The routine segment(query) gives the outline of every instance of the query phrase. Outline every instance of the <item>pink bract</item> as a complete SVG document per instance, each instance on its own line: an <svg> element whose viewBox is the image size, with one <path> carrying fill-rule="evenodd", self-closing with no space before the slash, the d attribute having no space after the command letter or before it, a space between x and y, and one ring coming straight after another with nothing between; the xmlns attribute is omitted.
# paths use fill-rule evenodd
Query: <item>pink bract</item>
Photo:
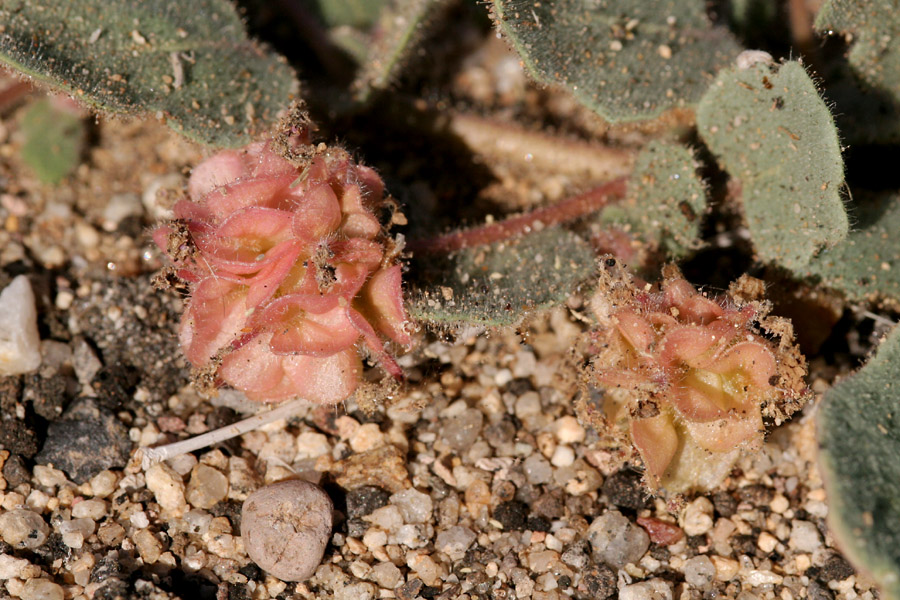
<svg viewBox="0 0 900 600"><path fill-rule="evenodd" d="M643 460L650 485L687 489L695 482L686 480L699 470L695 464L684 464L701 455L732 454L735 449L763 441L763 407L781 397L799 398L805 393L794 377L782 377L781 368L790 363L791 339L780 346L760 335L758 328L768 307L763 301L739 304L727 298L716 299L705 296L692 287L674 267L667 267L660 291L652 291L649 285L639 292L628 277L624 282L603 281L591 305L602 327L593 334L597 354L592 363L594 380L619 398L612 406L625 406L632 442Z"/></svg>
<svg viewBox="0 0 900 600"><path fill-rule="evenodd" d="M392 241L386 237L374 212L383 202L384 185L374 170L355 164L343 150L325 150L300 169L273 152L266 143L216 154L194 169L188 185L189 198L175 204L175 222L154 231L154 239L176 264L177 274L191 286L191 298L180 325L180 342L188 360L198 369L214 369L218 380L244 392L252 399L269 403L299 396L321 404L339 403L357 389L363 369L360 352L364 348L396 379L403 373L385 344L388 340L405 346L411 343L402 292L401 270Z"/></svg>

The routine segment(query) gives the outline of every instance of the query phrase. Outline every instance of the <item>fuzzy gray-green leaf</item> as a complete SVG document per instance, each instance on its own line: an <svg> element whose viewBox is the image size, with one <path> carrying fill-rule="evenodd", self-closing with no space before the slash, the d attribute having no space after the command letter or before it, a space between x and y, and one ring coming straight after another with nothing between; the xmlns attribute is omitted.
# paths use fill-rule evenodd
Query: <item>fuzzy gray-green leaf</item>
<svg viewBox="0 0 900 600"><path fill-rule="evenodd" d="M679 144L654 141L647 145L637 157L632 175L629 179L626 200L605 209L602 214L602 221L628 225L634 233L646 241L657 244L669 258L681 258L700 246L700 227L706 207L705 185L696 172L698 165L690 149Z"/></svg>
<svg viewBox="0 0 900 600"><path fill-rule="evenodd" d="M838 122L849 143L887 143L900 141L900 8L896 3L872 0L827 0L817 14L815 29L822 35L842 34L850 44L846 62L836 61L826 67L824 74L828 82L828 96L836 103Z"/></svg>
<svg viewBox="0 0 900 600"><path fill-rule="evenodd" d="M854 231L842 242L836 246L825 250L813 259L806 274L819 278L824 285L841 291L852 300L885 300L900 304L900 239L897 235L900 230L900 194L876 194L857 192L854 196L856 206L854 212Z"/></svg>
<svg viewBox="0 0 900 600"><path fill-rule="evenodd" d="M438 21L440 13L450 4L449 0L394 0L384 8L372 32L372 37L368 53L353 84L354 94L358 102L365 103L376 93L386 88L395 81L399 72L406 64L426 34L430 26Z"/></svg>
<svg viewBox="0 0 900 600"><path fill-rule="evenodd" d="M831 33L835 31L854 34L852 44L847 59L856 72L870 88L888 92L895 100L900 101L900 12L896 3L872 0L827 0L816 17L815 28L821 33Z"/></svg>
<svg viewBox="0 0 900 600"><path fill-rule="evenodd" d="M556 0L552 2L535 2L531 0L493 0L497 24L523 60L530 73L539 81L564 86L583 104L611 122L624 122L654 118L667 109L688 106L696 103L719 69L729 64L741 49L733 37L725 28L713 27L706 15L704 2L697 0L595 0Z"/></svg>
<svg viewBox="0 0 900 600"><path fill-rule="evenodd" d="M827 392L818 415L819 460L829 499L829 525L844 552L858 568L868 571L881 588L885 598L900 599L900 329L895 328L879 348L877 353L861 371L840 383Z"/></svg>
<svg viewBox="0 0 900 600"><path fill-rule="evenodd" d="M216 146L241 146L276 123L279 112L290 104L298 88L293 71L280 57L267 53L246 37L241 21L231 4L224 0L167 1L115 0L46 0L34 1L0 0L0 22L5 27L0 38L0 62L68 93L96 110L130 115L147 114L165 119L166 123L187 137Z"/></svg>
<svg viewBox="0 0 900 600"><path fill-rule="evenodd" d="M52 184L58 183L78 166L86 140L86 127L82 118L70 111L55 107L52 99L42 99L32 104L24 114L21 126L25 139L22 149L22 160L29 165L41 181Z"/></svg>
<svg viewBox="0 0 900 600"><path fill-rule="evenodd" d="M549 307L564 301L596 273L594 254L590 245L581 238L558 225L516 239L463 249L448 257L430 255L414 258L416 272L423 273L420 285L412 290L409 312L414 319L434 324L459 325L507 326L521 321L528 312Z"/></svg>
<svg viewBox="0 0 900 600"><path fill-rule="evenodd" d="M801 271L820 248L836 244L847 236L848 220L840 194L844 179L840 143L831 115L811 80L799 63L790 61L779 68L760 62L747 68L724 71L704 96L697 109L698 131L730 176L740 181L744 210L753 243L761 260Z"/></svg>

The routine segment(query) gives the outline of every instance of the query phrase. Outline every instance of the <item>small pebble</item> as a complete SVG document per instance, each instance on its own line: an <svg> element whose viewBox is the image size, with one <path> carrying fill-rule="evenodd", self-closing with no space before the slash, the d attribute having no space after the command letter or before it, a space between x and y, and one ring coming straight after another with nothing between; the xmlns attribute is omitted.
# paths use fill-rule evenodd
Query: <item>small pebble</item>
<svg viewBox="0 0 900 600"><path fill-rule="evenodd" d="M59 585L47 579L29 579L25 584L20 596L21 600L64 600L65 596L63 588Z"/></svg>
<svg viewBox="0 0 900 600"><path fill-rule="evenodd" d="M289 480L269 485L252 493L243 504L241 520L241 536L247 553L254 562L270 574L285 581L303 581L313 575L322 559L327 544L331 536L333 506L330 498L321 488L305 481Z"/></svg>
<svg viewBox="0 0 900 600"><path fill-rule="evenodd" d="M472 446L478 438L483 424L483 416L480 410L471 408L467 408L460 414L446 419L441 428L440 433L441 439L449 446L453 449L458 451L465 450Z"/></svg>
<svg viewBox="0 0 900 600"><path fill-rule="evenodd" d="M567 467L573 464L575 457L574 451L570 446L564 445L560 445L555 448L550 461L553 466L560 467Z"/></svg>
<svg viewBox="0 0 900 600"><path fill-rule="evenodd" d="M29 510L21 509L16 509L0 514L0 537L8 544L18 549L35 549L44 544L50 532L49 527L40 515Z"/></svg>
<svg viewBox="0 0 900 600"><path fill-rule="evenodd" d="M203 509L211 508L226 498L228 493L228 478L218 470L205 464L198 464L194 468L187 487L186 496L187 500L192 506Z"/></svg>
<svg viewBox="0 0 900 600"><path fill-rule="evenodd" d="M376 565L373 569L372 576L376 583L383 588L388 589L394 589L401 580L402 574L399 568L391 562L383 562Z"/></svg>
<svg viewBox="0 0 900 600"><path fill-rule="evenodd" d="M539 485L549 482L553 473L550 463L539 454L533 454L523 461L523 468L528 482L534 485Z"/></svg>
<svg viewBox="0 0 900 600"><path fill-rule="evenodd" d="M401 492L393 494L390 498L390 503L398 508L403 517L404 521L411 524L427 522L431 518L433 507L431 497L413 488Z"/></svg>
<svg viewBox="0 0 900 600"><path fill-rule="evenodd" d="M454 526L438 534L435 543L435 549L448 555L452 561L456 561L462 559L465 555L466 551L476 538L476 534L466 527L460 526Z"/></svg>
<svg viewBox="0 0 900 600"><path fill-rule="evenodd" d="M670 585L663 580L658 578L654 578L646 581L624 586L619 593L619 600L672 600L673 594Z"/></svg>
<svg viewBox="0 0 900 600"><path fill-rule="evenodd" d="M615 568L621 568L630 563L637 563L649 548L650 538L646 531L640 527L631 523L627 518L617 511L608 511L594 520L587 531L587 537L593 548L595 557Z"/></svg>
<svg viewBox="0 0 900 600"><path fill-rule="evenodd" d="M812 553L819 549L822 544L818 529L814 524L808 521L800 520L795 520L792 525L789 541L789 546L794 549L808 553Z"/></svg>
<svg viewBox="0 0 900 600"><path fill-rule="evenodd" d="M33 371L41 365L41 346L37 323L37 313L34 294L28 278L20 274L0 292L0 376L16 375Z"/></svg>
<svg viewBox="0 0 900 600"><path fill-rule="evenodd" d="M703 555L693 557L685 562L683 569L685 580L689 585L699 590L704 591L708 590L712 587L712 583L716 576L717 570L711 559L708 556Z"/></svg>
<svg viewBox="0 0 900 600"><path fill-rule="evenodd" d="M713 505L711 501L705 497L701 496L689 503L681 515L680 524L685 533L690 536L704 535L713 527Z"/></svg>
<svg viewBox="0 0 900 600"><path fill-rule="evenodd" d="M81 501L72 507L72 517L75 519L87 518L96 521L100 520L106 515L107 505L106 501L95 499Z"/></svg>
<svg viewBox="0 0 900 600"><path fill-rule="evenodd" d="M184 492L185 488L180 476L166 464L158 463L149 468L146 474L146 486L155 496L161 507L165 510L177 515L182 514L186 509Z"/></svg>
<svg viewBox="0 0 900 600"><path fill-rule="evenodd" d="M580 443L584 441L586 433L584 428L580 425L575 417L571 416L563 416L554 423L554 432L559 442L563 444L567 444Z"/></svg>

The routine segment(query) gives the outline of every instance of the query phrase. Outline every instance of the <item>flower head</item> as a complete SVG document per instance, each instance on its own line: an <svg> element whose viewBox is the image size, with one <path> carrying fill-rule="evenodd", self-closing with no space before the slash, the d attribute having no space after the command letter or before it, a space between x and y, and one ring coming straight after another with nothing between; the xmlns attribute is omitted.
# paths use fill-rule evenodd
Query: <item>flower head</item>
<svg viewBox="0 0 900 600"><path fill-rule="evenodd" d="M712 298L698 292L674 267L668 267L658 292L647 286L639 292L629 279L603 287L590 303L602 327L594 333L598 352L592 363L592 379L617 395L620 407L625 408L632 441L643 460L650 484L678 491L699 484L697 460L707 456L717 457L730 464L739 448L761 443L764 432L762 416L767 406L794 402L805 394L805 388L794 367L804 367L782 322L766 320L767 304L757 301L739 303L733 298ZM759 327L781 322L785 340L780 346L762 336ZM746 287L751 278L741 280Z"/></svg>
<svg viewBox="0 0 900 600"><path fill-rule="evenodd" d="M401 286L401 267L395 260L400 249L385 235L373 211L383 203L384 184L373 170L354 163L343 150L328 150L315 156L304 168L297 168L260 142L239 151L220 152L194 169L188 185L189 198L175 204L175 222L155 230L154 240L175 261L178 276L190 284L191 297L180 326L180 341L186 357L197 368L215 371L217 379L260 401L277 401L298 396L320 403L335 403L347 397L357 387L363 370L358 347L365 347L393 377L401 378L402 372L385 345L385 338L400 344L410 344Z"/></svg>

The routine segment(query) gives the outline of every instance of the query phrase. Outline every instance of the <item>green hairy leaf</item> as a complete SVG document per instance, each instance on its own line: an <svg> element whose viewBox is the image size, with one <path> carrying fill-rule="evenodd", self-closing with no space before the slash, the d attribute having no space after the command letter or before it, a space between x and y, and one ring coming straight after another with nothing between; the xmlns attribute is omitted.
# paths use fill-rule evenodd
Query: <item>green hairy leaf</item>
<svg viewBox="0 0 900 600"><path fill-rule="evenodd" d="M409 307L410 315L415 319L434 324L461 325L507 326L520 322L527 312L546 308L561 303L595 274L594 253L587 242L562 227L555 226L516 239L460 250L449 257L429 256L414 259L416 272L425 273L418 287L413 288Z"/></svg>
<svg viewBox="0 0 900 600"><path fill-rule="evenodd" d="M628 182L628 191L624 202L606 208L601 215L604 222L624 224L644 240L657 244L669 258L682 258L700 246L700 227L706 206L705 185L696 172L698 164L689 148L676 143L650 142L637 157L633 172Z"/></svg>
<svg viewBox="0 0 900 600"><path fill-rule="evenodd" d="M779 67L760 61L747 68L722 72L700 102L697 112L699 134L731 177L740 180L744 210L754 246L761 260L795 270L804 268L819 249L839 243L848 234L848 219L840 194L844 179L840 143L830 112L803 68L798 62L789 62Z"/></svg>
<svg viewBox="0 0 900 600"><path fill-rule="evenodd" d="M610 122L625 122L654 118L667 109L690 106L697 102L718 70L728 65L741 50L727 29L712 26L706 15L704 2L693 0L592 0L557 0L549 3L530 0L493 0L497 24L523 60L529 72L540 82L560 85L569 90L583 104Z"/></svg>
<svg viewBox="0 0 900 600"><path fill-rule="evenodd" d="M274 125L281 110L289 104L299 87L292 70L280 57L267 53L246 37L241 21L231 4L224 0L197 0L192 2L124 0L42 0L38 2L0 0L0 22L5 26L0 41L0 62L67 93L96 110L120 114L156 116L185 136L210 145L233 147L245 144Z"/></svg>
<svg viewBox="0 0 900 600"><path fill-rule="evenodd" d="M829 525L842 549L857 567L868 571L881 588L885 598L900 599L900 329L895 328L866 366L855 375L841 382L826 393L818 415L819 459L829 499Z"/></svg>
<svg viewBox="0 0 900 600"><path fill-rule="evenodd" d="M853 213L854 229L846 240L834 247L825 250L810 262L808 274L819 278L826 286L842 291L850 300L889 300L900 303L900 239L896 236L900 229L900 196L893 194L880 195L857 193L853 196L857 204Z"/></svg>
<svg viewBox="0 0 900 600"><path fill-rule="evenodd" d="M829 79L828 96L836 102L838 122L845 137L851 143L869 142L888 143L900 140L900 11L895 3L870 0L827 0L816 17L815 28L822 35L844 35L850 44L846 63L842 62L830 66L826 73Z"/></svg>
<svg viewBox="0 0 900 600"><path fill-rule="evenodd" d="M55 107L51 99L44 99L33 103L24 114L22 121L22 129L25 135L25 142L22 148L22 159L32 168L39 179L45 183L56 184L77 167L80 161L86 139L86 128L82 118L77 115Z"/></svg>

